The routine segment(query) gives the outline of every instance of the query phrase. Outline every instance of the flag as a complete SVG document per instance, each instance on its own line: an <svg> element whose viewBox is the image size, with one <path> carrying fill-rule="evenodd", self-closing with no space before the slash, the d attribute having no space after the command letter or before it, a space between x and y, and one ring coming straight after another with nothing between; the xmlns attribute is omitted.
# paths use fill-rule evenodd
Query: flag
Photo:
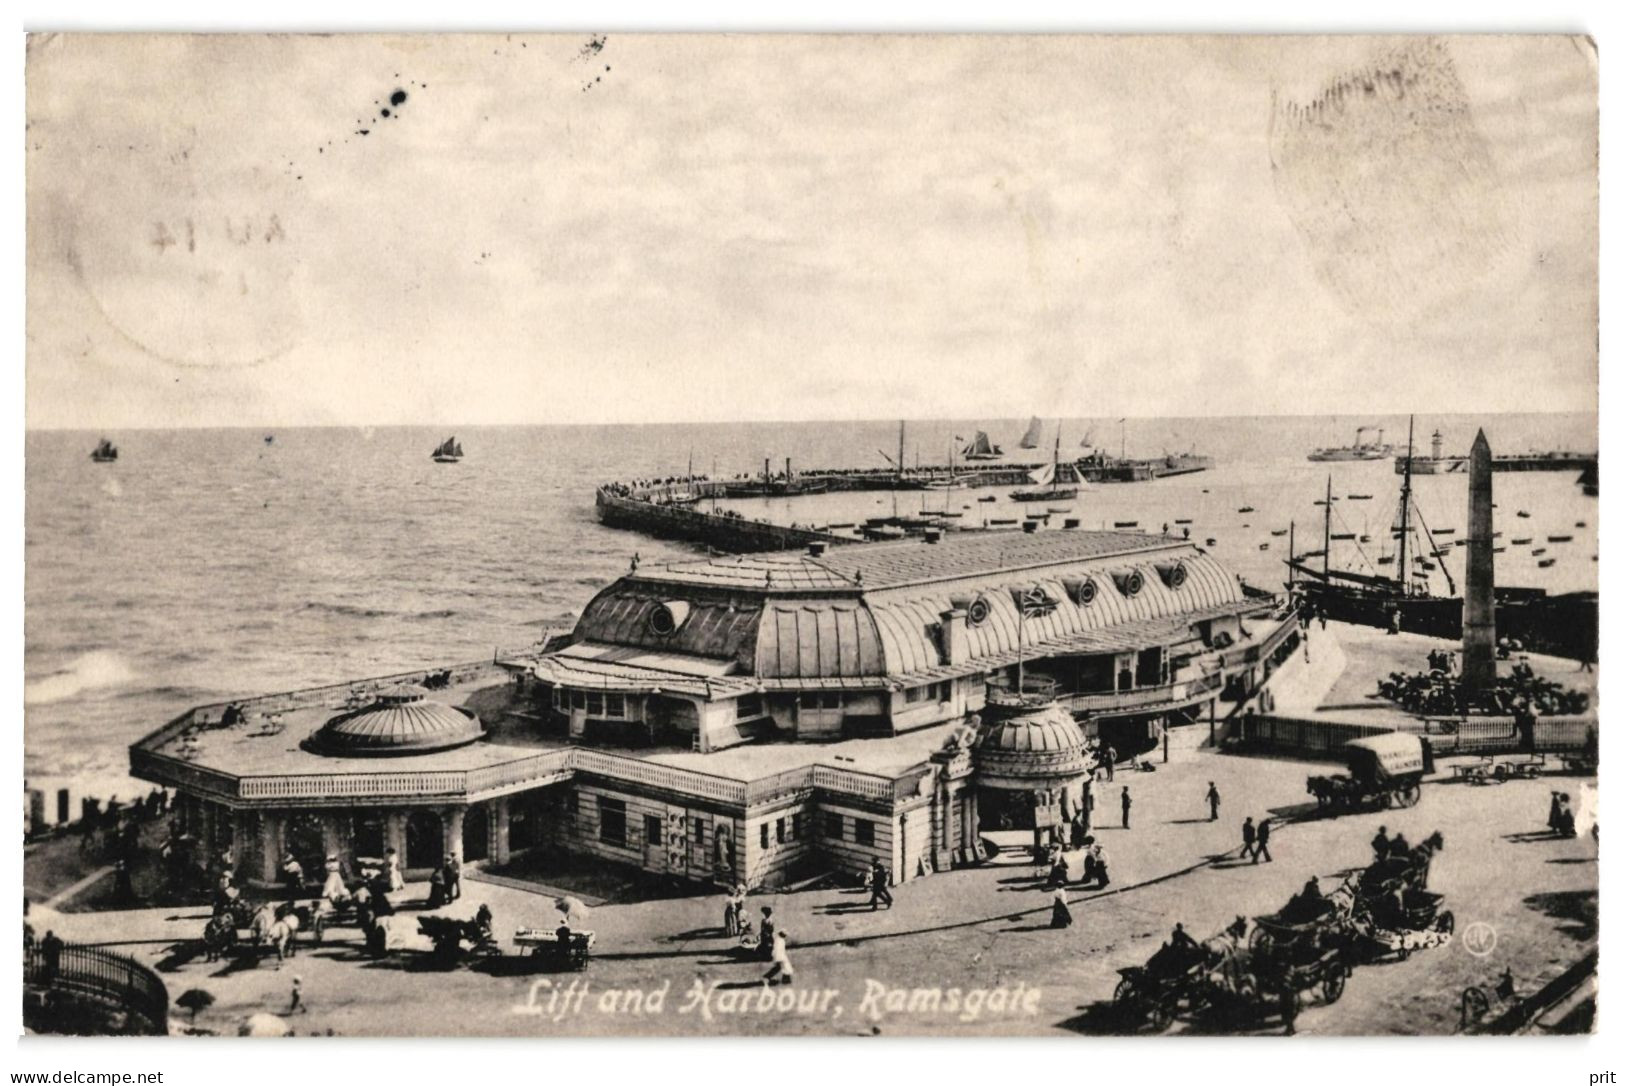
<svg viewBox="0 0 1625 1086"><path fill-rule="evenodd" d="M1026 589L1012 589L1012 596L1017 607L1024 618L1035 618L1050 614L1056 609L1056 601L1050 598L1042 587L1034 586Z"/></svg>

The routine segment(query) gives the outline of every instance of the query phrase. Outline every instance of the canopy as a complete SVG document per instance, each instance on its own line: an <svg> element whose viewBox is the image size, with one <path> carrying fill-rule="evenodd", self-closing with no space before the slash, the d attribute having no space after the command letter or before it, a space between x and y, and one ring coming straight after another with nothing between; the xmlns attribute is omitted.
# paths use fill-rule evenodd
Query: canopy
<svg viewBox="0 0 1625 1086"><path fill-rule="evenodd" d="M1371 759L1380 775L1391 777L1410 774L1421 774L1424 770L1423 744L1420 738L1409 733L1393 732L1349 741L1345 745L1351 764L1362 759Z"/></svg>

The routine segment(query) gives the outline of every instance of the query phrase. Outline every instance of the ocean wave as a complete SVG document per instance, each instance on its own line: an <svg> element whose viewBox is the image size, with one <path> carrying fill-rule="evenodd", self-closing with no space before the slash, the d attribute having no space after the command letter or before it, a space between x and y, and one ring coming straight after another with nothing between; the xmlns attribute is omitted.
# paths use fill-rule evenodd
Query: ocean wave
<svg viewBox="0 0 1625 1086"><path fill-rule="evenodd" d="M312 601L304 604L300 609L304 611L318 611L347 617L368 618L396 617L400 612L341 603L330 603L322 601Z"/></svg>
<svg viewBox="0 0 1625 1086"><path fill-rule="evenodd" d="M24 705L50 704L70 699L91 691L126 685L135 679L135 674L126 661L115 653L103 649L80 654L68 666L36 680L24 683Z"/></svg>

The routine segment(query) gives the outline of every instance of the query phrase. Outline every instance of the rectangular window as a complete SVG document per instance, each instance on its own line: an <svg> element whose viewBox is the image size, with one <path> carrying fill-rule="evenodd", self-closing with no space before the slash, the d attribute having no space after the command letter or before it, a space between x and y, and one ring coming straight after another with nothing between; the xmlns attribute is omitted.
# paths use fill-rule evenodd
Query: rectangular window
<svg viewBox="0 0 1625 1086"><path fill-rule="evenodd" d="M917 703L924 700L927 696L928 688L924 687L909 688L905 692L905 703L910 704Z"/></svg>
<svg viewBox="0 0 1625 1086"><path fill-rule="evenodd" d="M693 823L693 843L696 848L701 849L705 848L705 822L696 818Z"/></svg>
<svg viewBox="0 0 1625 1086"><path fill-rule="evenodd" d="M739 698L736 703L736 710L737 718L742 720L762 716L764 711L762 699L758 694Z"/></svg>
<svg viewBox="0 0 1625 1086"><path fill-rule="evenodd" d="M573 791L569 791L566 796L566 808L568 813L573 816L579 813L579 794Z"/></svg>
<svg viewBox="0 0 1625 1086"><path fill-rule="evenodd" d="M864 819L854 819L855 842L860 845L873 847L875 841L875 825L872 821Z"/></svg>
<svg viewBox="0 0 1625 1086"><path fill-rule="evenodd" d="M603 696L601 693L588 693L586 700L586 712L591 716L602 716L604 711Z"/></svg>
<svg viewBox="0 0 1625 1086"><path fill-rule="evenodd" d="M598 800L600 824L600 840L604 843L619 847L626 847L626 815L624 801L601 798Z"/></svg>
<svg viewBox="0 0 1625 1086"><path fill-rule="evenodd" d="M824 827L824 833L827 838L834 840L840 840L844 838L844 818L840 813L829 812L825 814Z"/></svg>
<svg viewBox="0 0 1625 1086"><path fill-rule="evenodd" d="M625 699L624 695L611 693L605 695L605 715L614 718L626 718Z"/></svg>
<svg viewBox="0 0 1625 1086"><path fill-rule="evenodd" d="M781 817L776 820L775 827L775 838L778 844L783 844L786 840L786 819Z"/></svg>
<svg viewBox="0 0 1625 1086"><path fill-rule="evenodd" d="M794 812L791 818L790 829L790 838L793 840L799 840L802 836L802 821L803 817L801 812Z"/></svg>
<svg viewBox="0 0 1625 1086"><path fill-rule="evenodd" d="M949 680L937 684L937 700L944 702L952 701L952 684Z"/></svg>
<svg viewBox="0 0 1625 1086"><path fill-rule="evenodd" d="M760 825L760 847L765 850L769 847L769 825L765 822Z"/></svg>
<svg viewBox="0 0 1625 1086"><path fill-rule="evenodd" d="M583 690L574 690L571 694L571 704L574 709L584 709L586 705L586 696Z"/></svg>
<svg viewBox="0 0 1625 1086"><path fill-rule="evenodd" d="M645 844L651 846L659 846L662 841L662 821L658 816L646 815L644 821Z"/></svg>

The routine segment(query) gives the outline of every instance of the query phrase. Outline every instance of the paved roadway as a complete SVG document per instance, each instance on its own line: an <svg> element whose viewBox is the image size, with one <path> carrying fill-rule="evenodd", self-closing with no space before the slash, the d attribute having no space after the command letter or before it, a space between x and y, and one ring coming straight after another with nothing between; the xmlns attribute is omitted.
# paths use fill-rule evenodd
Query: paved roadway
<svg viewBox="0 0 1625 1086"><path fill-rule="evenodd" d="M345 1034L880 1033L929 1034L1096 1031L1122 966L1141 964L1178 921L1202 938L1237 916L1273 912L1312 875L1327 889L1370 857L1367 843L1380 823L1417 843L1437 828L1447 844L1431 875L1456 917L1458 933L1478 921L1497 933L1488 956L1471 954L1460 939L1402 962L1360 967L1335 1006L1307 1006L1297 1024L1299 1033L1450 1033L1458 1021L1460 990L1512 968L1521 991L1532 991L1596 943L1597 870L1592 839L1552 840L1543 833L1550 788L1577 791L1595 781L1569 777L1483 786L1435 781L1414 809L1283 823L1275 834L1273 864L1238 863L1239 823L1246 814L1292 817L1305 811L1304 777L1325 767L1306 762L1179 752L1156 773L1122 772L1097 801L1101 822L1115 823L1118 789L1127 783L1135 797L1132 829L1103 828L1114 883L1106 892L1071 891L1076 925L1062 932L1049 929L1049 900L1032 865L996 863L895 886L895 908L872 913L863 894L830 890L752 897L752 913L770 903L791 938L796 981L761 1008L763 964L739 961L719 934L722 901L712 896L599 907L586 924L598 933L597 956L585 975L531 974L514 954L445 972L430 968L417 937L384 962L362 957L354 933L339 928L337 944L306 950L284 966L206 963L188 944L204 924L203 909L84 914L60 918L69 940L118 942L164 972L173 997L191 986L207 988L218 1000L196 1025L225 1033L250 1012L285 1010L293 975L300 976L309 1011L293 1021L296 1030ZM490 903L504 942L515 927L553 923L551 898L465 879L465 897L442 913L470 917L480 901ZM1219 823L1208 822L1202 797L1211 779L1225 797ZM649 997L666 988L658 1009L631 1007L633 989ZM546 1002L553 987L579 981L573 1001Z"/></svg>

